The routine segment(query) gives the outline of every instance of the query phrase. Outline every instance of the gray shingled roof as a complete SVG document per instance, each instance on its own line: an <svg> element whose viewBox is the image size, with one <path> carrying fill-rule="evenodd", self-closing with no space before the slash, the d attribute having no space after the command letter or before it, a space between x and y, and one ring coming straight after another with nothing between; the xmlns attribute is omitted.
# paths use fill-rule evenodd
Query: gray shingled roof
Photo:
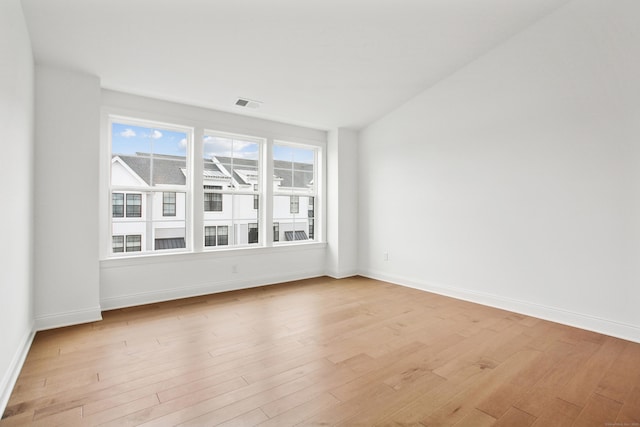
<svg viewBox="0 0 640 427"><path fill-rule="evenodd" d="M293 231L285 231L285 240L287 241L300 240L309 240L305 231L295 230L295 235Z"/></svg>
<svg viewBox="0 0 640 427"><path fill-rule="evenodd" d="M173 249L184 248L186 247L185 238L165 238L163 239L155 239L155 250Z"/></svg>
<svg viewBox="0 0 640 427"><path fill-rule="evenodd" d="M120 158L141 178L149 185L153 184L186 185L186 179L181 169L186 167L185 157L161 155L154 155L153 159L142 153L136 153L136 155L119 155ZM151 170L153 170L153 179L151 179ZM153 160L153 169L151 166Z"/></svg>
<svg viewBox="0 0 640 427"><path fill-rule="evenodd" d="M182 169L186 168L185 157L165 155L153 155L153 184L186 185L186 179ZM282 187L288 187L307 188L313 182L313 164L308 164L274 160L274 174ZM117 155L137 174L149 185L151 185L151 159L147 153L136 153L136 155ZM257 170L258 164L256 160L233 158L233 169ZM222 172L212 160L204 159L204 169L216 172ZM229 171L231 167L231 157L216 157L219 162ZM249 184L234 170L233 174L236 181L242 184Z"/></svg>
<svg viewBox="0 0 640 427"><path fill-rule="evenodd" d="M282 180L280 186L285 187L307 188L312 184L313 178L313 165L304 163L295 163L287 161L274 160L274 176Z"/></svg>

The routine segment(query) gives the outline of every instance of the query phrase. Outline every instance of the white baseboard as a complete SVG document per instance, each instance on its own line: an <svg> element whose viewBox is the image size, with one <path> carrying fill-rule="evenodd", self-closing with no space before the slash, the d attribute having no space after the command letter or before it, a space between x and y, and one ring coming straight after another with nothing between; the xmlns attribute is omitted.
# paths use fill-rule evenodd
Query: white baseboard
<svg viewBox="0 0 640 427"><path fill-rule="evenodd" d="M332 278L337 279L342 279L355 276L358 275L358 271L354 269L353 270L339 271L330 271L326 272L326 275Z"/></svg>
<svg viewBox="0 0 640 427"><path fill-rule="evenodd" d="M93 308L49 315L39 316L35 318L35 330L39 331L79 324L92 322L102 320L101 311L101 307L93 307Z"/></svg>
<svg viewBox="0 0 640 427"><path fill-rule="evenodd" d="M263 277L195 285L177 288L159 290L112 297L106 297L101 299L101 306L103 310L108 310L135 306L197 296L250 288L263 286L297 280L308 279L325 275L325 271L317 271L304 271L268 277Z"/></svg>
<svg viewBox="0 0 640 427"><path fill-rule="evenodd" d="M640 343L640 327L607 319L548 306L503 297L486 293L478 292L399 276L391 275L372 270L360 271L362 276L416 289L434 293L522 314L558 323L603 334L635 342Z"/></svg>
<svg viewBox="0 0 640 427"><path fill-rule="evenodd" d="M12 359L10 365L7 370L3 375L0 384L0 418L5 410L10 397L23 365L25 361L35 335L35 331L32 326L29 330L25 331L23 338Z"/></svg>

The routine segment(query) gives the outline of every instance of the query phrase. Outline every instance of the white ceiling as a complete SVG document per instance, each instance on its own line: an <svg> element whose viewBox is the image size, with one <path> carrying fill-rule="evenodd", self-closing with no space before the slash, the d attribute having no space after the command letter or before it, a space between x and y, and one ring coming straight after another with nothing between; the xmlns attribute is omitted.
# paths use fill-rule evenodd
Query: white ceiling
<svg viewBox="0 0 640 427"><path fill-rule="evenodd" d="M567 2L563 0L22 0L37 63L66 67L99 76L105 88L324 129L343 127L358 129L380 117ZM238 96L261 101L263 105L257 111L233 106Z"/></svg>

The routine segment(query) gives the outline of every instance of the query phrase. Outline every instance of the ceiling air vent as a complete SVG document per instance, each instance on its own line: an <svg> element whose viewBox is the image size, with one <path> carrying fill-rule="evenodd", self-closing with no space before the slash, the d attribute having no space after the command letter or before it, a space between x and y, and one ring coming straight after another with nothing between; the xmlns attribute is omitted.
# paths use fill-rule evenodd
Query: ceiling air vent
<svg viewBox="0 0 640 427"><path fill-rule="evenodd" d="M237 106L255 109L259 108L262 103L263 102L251 100L244 98L238 98L235 104Z"/></svg>

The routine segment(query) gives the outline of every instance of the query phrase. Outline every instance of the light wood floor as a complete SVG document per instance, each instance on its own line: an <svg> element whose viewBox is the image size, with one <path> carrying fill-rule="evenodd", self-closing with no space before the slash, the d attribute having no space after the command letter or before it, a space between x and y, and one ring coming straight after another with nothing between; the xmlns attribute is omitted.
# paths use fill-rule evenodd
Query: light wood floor
<svg viewBox="0 0 640 427"><path fill-rule="evenodd" d="M155 425L224 426L354 425L557 426L640 425L640 344L634 343L533 318L363 278L337 280L323 278L106 312L101 322L38 333L0 425Z"/></svg>

